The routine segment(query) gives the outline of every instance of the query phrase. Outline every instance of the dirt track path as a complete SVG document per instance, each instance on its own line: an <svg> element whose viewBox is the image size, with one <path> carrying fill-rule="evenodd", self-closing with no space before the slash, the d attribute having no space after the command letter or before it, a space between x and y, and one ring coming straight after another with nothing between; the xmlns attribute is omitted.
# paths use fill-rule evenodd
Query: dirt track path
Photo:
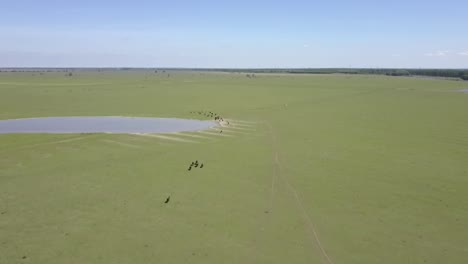
<svg viewBox="0 0 468 264"><path fill-rule="evenodd" d="M272 176L272 180L270 200L270 210L273 206L274 193L275 183L278 177L282 181L290 192L294 197L296 202L296 205L300 211L307 225L309 231L312 235L314 240L319 248L321 253L328 264L334 264L330 257L326 251L319 237L316 229L311 218L307 212L305 208L302 200L300 196L297 191L289 181L288 177L281 174L282 167L279 156L278 147L278 141L273 129L273 128L267 120L265 123L269 130L272 142L273 150L273 157L275 166L273 175Z"/></svg>

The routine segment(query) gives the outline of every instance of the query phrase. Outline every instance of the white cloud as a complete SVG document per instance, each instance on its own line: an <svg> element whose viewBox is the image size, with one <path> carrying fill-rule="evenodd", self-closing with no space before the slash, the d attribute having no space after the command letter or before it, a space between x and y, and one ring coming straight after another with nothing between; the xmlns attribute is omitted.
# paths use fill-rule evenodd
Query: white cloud
<svg viewBox="0 0 468 264"><path fill-rule="evenodd" d="M438 51L430 53L423 54L426 56L433 57L442 57L447 55L451 52L447 50L441 50L443 51Z"/></svg>
<svg viewBox="0 0 468 264"><path fill-rule="evenodd" d="M303 46L304 48L308 48L310 46L308 44L304 44Z"/></svg>
<svg viewBox="0 0 468 264"><path fill-rule="evenodd" d="M457 54L463 56L468 56L468 50L466 51L464 51Z"/></svg>

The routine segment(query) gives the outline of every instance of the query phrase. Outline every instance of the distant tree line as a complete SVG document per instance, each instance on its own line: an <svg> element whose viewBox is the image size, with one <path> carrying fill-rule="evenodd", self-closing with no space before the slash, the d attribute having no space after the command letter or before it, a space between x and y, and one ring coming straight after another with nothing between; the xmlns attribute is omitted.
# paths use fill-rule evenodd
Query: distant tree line
<svg viewBox="0 0 468 264"><path fill-rule="evenodd" d="M455 78L459 78L464 80L468 80L468 70L464 69L373 69L369 68L355 69L339 69L326 68L322 69L223 69L225 70L217 69L213 69L213 71L223 71L237 73L243 72L246 73L278 73L301 74L370 74L392 76L427 76L432 77Z"/></svg>
<svg viewBox="0 0 468 264"><path fill-rule="evenodd" d="M427 76L432 77L455 78L464 80L468 80L468 69L393 69L389 68L385 69L361 68L357 68L353 69L349 68L314 68L280 69L281 68L271 69L267 68L261 69L232 69L214 68L210 69L184 68L0 68L0 72L65 72L67 73L71 71L77 72L82 71L95 71L99 72L104 71L152 71L155 73L166 73L166 70L171 72L184 71L225 72L241 74L241 73L246 74L246 78L255 78L255 73L279 73L302 74L370 74L392 76Z"/></svg>

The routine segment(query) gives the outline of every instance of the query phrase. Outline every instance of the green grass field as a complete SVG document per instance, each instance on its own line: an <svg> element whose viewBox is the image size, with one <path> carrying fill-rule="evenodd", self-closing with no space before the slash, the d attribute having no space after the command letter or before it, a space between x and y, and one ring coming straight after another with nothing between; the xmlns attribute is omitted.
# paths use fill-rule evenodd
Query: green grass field
<svg viewBox="0 0 468 264"><path fill-rule="evenodd" d="M233 123L221 134L214 130L201 133L179 133L158 137L131 135L88 134L53 135L41 134L0 135L0 263L82 264L87 263L457 263L468 263L468 95L457 91L468 88L467 82L377 76L323 75L259 75L255 78L246 78L244 74L181 72L160 73L122 71L118 72L76 72L73 77L65 77L63 73L0 73L0 119L54 116L105 116L109 115L196 118L190 111L199 110L217 111ZM195 159L204 162L205 167L187 172L187 166ZM170 203L164 204L167 195L171 195Z"/></svg>

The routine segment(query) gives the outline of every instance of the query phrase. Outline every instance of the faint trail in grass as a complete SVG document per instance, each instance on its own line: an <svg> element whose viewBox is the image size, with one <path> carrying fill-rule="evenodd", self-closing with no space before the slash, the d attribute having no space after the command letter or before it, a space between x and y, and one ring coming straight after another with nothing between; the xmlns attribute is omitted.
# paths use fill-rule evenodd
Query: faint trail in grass
<svg viewBox="0 0 468 264"><path fill-rule="evenodd" d="M234 135L228 135L225 133L221 133L213 131L214 132L208 131L198 131L198 133L202 133L202 134L214 136L229 137L234 137Z"/></svg>
<svg viewBox="0 0 468 264"><path fill-rule="evenodd" d="M304 219L308 225L308 229L312 232L313 237L320 250L326 261L330 264L334 264L334 263L329 256L326 251L319 237L314 224L310 216L309 216L297 191L292 185L289 181L289 179L281 174L281 163L279 158L279 154L277 150L278 145L276 136L274 132L273 128L270 123L266 121L265 123L269 128L272 141L272 145L274 149L274 161L278 176L283 182L289 190L293 195L295 199L296 203L302 214ZM272 191L274 191L274 186L272 182Z"/></svg>
<svg viewBox="0 0 468 264"><path fill-rule="evenodd" d="M240 127L252 128L255 127L255 124L247 124L234 122L230 122L229 126Z"/></svg>
<svg viewBox="0 0 468 264"><path fill-rule="evenodd" d="M244 124L249 125L256 124L259 122L253 121L240 120L230 119L226 119L227 121L238 124Z"/></svg>
<svg viewBox="0 0 468 264"><path fill-rule="evenodd" d="M56 141L39 143L27 145L25 145L15 148L14 147L10 149L18 150L20 150L27 149L37 147L51 145L57 144L66 143L77 141L89 138L92 137L89 135L87 136L83 136L77 137L61 140Z"/></svg>
<svg viewBox="0 0 468 264"><path fill-rule="evenodd" d="M157 134L134 134L137 135L156 138L163 140L174 141L188 143L200 143L197 141L190 140L186 139L183 139L178 137L165 135Z"/></svg>
<svg viewBox="0 0 468 264"><path fill-rule="evenodd" d="M242 127L230 126L226 126L228 127L224 127L224 129L230 129L244 131L256 131L256 129L254 128L246 128Z"/></svg>
<svg viewBox="0 0 468 264"><path fill-rule="evenodd" d="M170 145L171 143L166 141L162 141L152 137L144 136L140 134L137 133L127 134L129 140L140 143L145 144L149 143L147 142L155 143L161 145Z"/></svg>
<svg viewBox="0 0 468 264"><path fill-rule="evenodd" d="M248 121L244 121L249 123L241 124L236 122L245 122L239 120L234 122L234 121L230 119L225 119L230 123L228 124L223 125L220 127L213 127L208 131L217 131L217 133L219 133L226 134L229 134L225 136L243 135L257 135L257 131L256 126L259 122L251 123Z"/></svg>
<svg viewBox="0 0 468 264"><path fill-rule="evenodd" d="M244 135L255 135L255 133L249 133L238 131L231 130L227 129L223 129L223 133L230 133Z"/></svg>
<svg viewBox="0 0 468 264"><path fill-rule="evenodd" d="M180 136L185 137L183 136L188 137L194 138L201 139L213 140L215 138L211 137L207 137L191 133L187 133L177 132L172 134Z"/></svg>
<svg viewBox="0 0 468 264"><path fill-rule="evenodd" d="M105 82L107 83L102 82L104 83L30 83L10 82L0 82L0 85L5 85L24 86L89 86L108 85L109 85L114 83Z"/></svg>
<svg viewBox="0 0 468 264"><path fill-rule="evenodd" d="M270 197L270 204L269 208L271 212L273 209L274 203L275 191L275 187L278 175L278 166L274 166L273 171L273 173L271 179Z"/></svg>
<svg viewBox="0 0 468 264"><path fill-rule="evenodd" d="M141 149L141 146L139 146L132 144L116 141L114 140L104 139L100 141L108 143L113 144L114 144L126 147L137 149Z"/></svg>

